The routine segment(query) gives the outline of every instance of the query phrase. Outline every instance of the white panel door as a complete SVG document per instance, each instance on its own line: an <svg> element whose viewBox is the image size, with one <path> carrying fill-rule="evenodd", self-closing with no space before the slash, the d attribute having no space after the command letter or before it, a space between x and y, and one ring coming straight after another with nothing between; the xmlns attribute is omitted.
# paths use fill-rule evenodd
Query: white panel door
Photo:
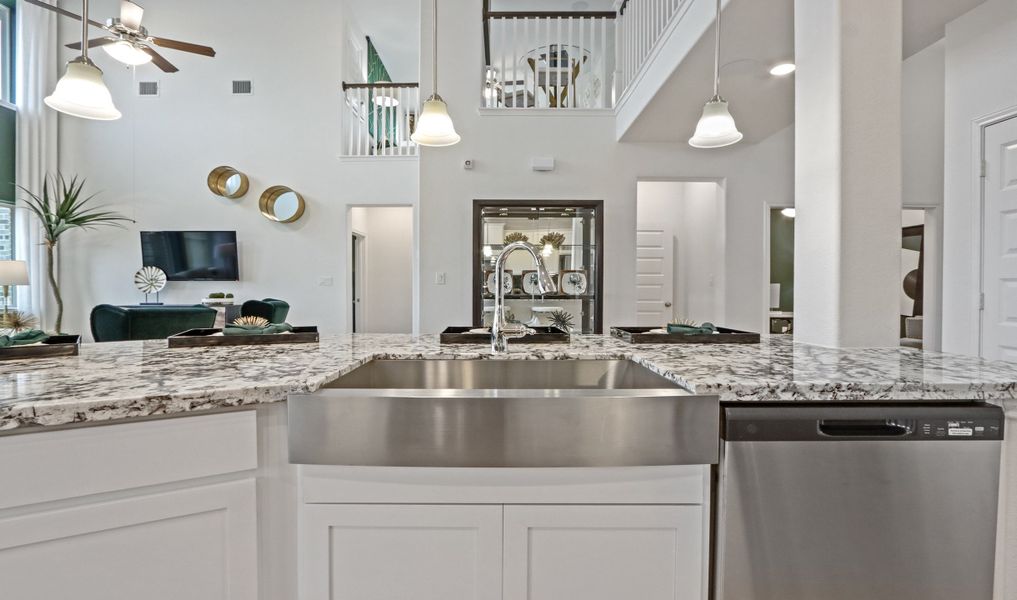
<svg viewBox="0 0 1017 600"><path fill-rule="evenodd" d="M300 533L300 599L305 600L501 600L502 507L497 505L343 505L319 504L302 506Z"/></svg>
<svg viewBox="0 0 1017 600"><path fill-rule="evenodd" d="M982 316L982 357L1017 362L1017 117L985 128L985 143L986 175L984 184L985 198L983 232L983 261L982 290L984 294L984 310Z"/></svg>
<svg viewBox="0 0 1017 600"><path fill-rule="evenodd" d="M673 299L673 258L674 239L669 229L645 229L637 231L637 326L660 327L671 320Z"/></svg>
<svg viewBox="0 0 1017 600"><path fill-rule="evenodd" d="M164 600L249 600L257 598L257 548L255 480L251 479L118 500L93 503L70 508L0 519L0 598L7 600L102 600L125 599Z"/></svg>
<svg viewBox="0 0 1017 600"><path fill-rule="evenodd" d="M505 507L504 600L701 600L705 597L703 505L644 506L541 506L511 505Z"/></svg>

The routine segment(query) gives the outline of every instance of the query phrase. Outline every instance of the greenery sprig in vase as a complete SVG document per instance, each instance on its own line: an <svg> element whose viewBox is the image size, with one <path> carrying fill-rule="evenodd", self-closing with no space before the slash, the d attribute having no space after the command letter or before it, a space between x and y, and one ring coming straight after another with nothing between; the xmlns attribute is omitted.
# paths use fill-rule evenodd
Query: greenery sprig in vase
<svg viewBox="0 0 1017 600"><path fill-rule="evenodd" d="M24 207L38 218L42 230L47 259L47 273L57 307L55 330L58 334L61 330L64 305L55 268L55 259L58 252L58 242L65 233L75 229L86 230L104 226L112 226L123 227L123 223L135 221L118 213L107 210L102 206L93 206L92 201L97 195L81 196L86 181L73 177L69 182L60 174L44 179L41 196L23 187L19 186L27 196L24 200Z"/></svg>

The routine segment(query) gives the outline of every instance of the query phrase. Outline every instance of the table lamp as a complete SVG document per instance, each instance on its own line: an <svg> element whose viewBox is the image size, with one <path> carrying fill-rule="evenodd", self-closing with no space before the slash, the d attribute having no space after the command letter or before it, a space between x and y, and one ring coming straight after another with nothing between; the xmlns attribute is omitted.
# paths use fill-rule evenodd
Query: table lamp
<svg viewBox="0 0 1017 600"><path fill-rule="evenodd" d="M23 285L29 285L29 277L27 265L26 261L16 260L8 260L4 261L0 261L0 286L2 286L4 303L3 314L4 321L6 320L10 295L10 286Z"/></svg>

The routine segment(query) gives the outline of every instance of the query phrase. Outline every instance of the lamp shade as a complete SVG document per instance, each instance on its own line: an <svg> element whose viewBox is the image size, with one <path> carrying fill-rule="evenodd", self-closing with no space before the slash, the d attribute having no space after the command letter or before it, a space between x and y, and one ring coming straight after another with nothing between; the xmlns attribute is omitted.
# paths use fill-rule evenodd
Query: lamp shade
<svg viewBox="0 0 1017 600"><path fill-rule="evenodd" d="M447 105L439 95L435 94L424 102L420 116L417 121L415 130L410 139L419 145L435 147L450 146L459 142L461 138L456 132L452 121L448 113Z"/></svg>
<svg viewBox="0 0 1017 600"><path fill-rule="evenodd" d="M5 261L0 261L0 285L29 285L29 275L26 261L18 260L9 260Z"/></svg>
<svg viewBox="0 0 1017 600"><path fill-rule="evenodd" d="M738 131L736 124L728 109L728 103L719 96L714 96L705 106L693 136L689 141L690 145L697 148L717 148L727 146L738 142L743 138L743 134Z"/></svg>
<svg viewBox="0 0 1017 600"><path fill-rule="evenodd" d="M86 58L78 57L68 63L65 74L58 82L52 95L45 98L44 102L53 109L76 117L98 120L116 120L122 116L113 103L111 95L102 78L102 71Z"/></svg>

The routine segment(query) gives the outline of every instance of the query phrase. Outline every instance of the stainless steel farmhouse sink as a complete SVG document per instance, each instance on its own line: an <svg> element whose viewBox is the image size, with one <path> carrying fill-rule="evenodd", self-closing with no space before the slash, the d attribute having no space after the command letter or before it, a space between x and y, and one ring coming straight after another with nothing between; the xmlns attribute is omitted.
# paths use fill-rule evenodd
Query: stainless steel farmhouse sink
<svg viewBox="0 0 1017 600"><path fill-rule="evenodd" d="M291 395L288 402L290 463L307 464L443 467L567 467L636 466L716 463L718 458L719 406L718 397L692 395L668 380L631 361L616 360L378 360L367 363L313 393Z"/></svg>

